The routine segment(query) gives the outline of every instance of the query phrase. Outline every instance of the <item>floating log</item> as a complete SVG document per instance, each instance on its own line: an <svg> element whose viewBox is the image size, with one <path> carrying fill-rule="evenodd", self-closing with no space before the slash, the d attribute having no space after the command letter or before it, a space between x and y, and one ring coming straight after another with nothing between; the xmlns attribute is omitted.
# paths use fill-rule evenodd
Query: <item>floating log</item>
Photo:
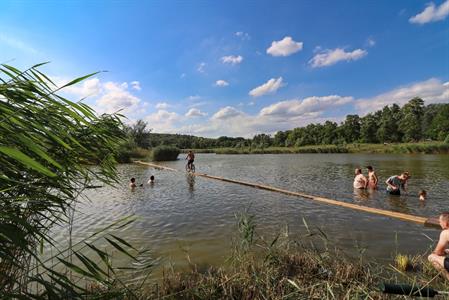
<svg viewBox="0 0 449 300"><path fill-rule="evenodd" d="M430 218L397 212L355 204L328 198L297 192L287 190L261 184L226 178L200 173L188 173L195 176L217 180L251 187L271 191L280 193L292 196L296 196L319 202L328 204L352 209L365 212L381 215L402 220L416 223L432 227L440 227L439 225L438 218L431 217ZM141 164L160 169L163 169L171 171L179 172L179 170L156 164L140 161L135 161L135 163Z"/></svg>

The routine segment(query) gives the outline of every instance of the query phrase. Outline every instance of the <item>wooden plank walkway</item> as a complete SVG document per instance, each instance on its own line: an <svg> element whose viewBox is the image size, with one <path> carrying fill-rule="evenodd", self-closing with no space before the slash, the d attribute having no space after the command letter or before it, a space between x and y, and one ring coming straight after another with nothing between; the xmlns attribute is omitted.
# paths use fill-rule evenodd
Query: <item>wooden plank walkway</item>
<svg viewBox="0 0 449 300"><path fill-rule="evenodd" d="M242 185L265 190L276 192L292 196L295 196L326 204L348 208L368 213L371 213L416 223L427 226L440 228L438 218L430 218L397 212L355 204L328 198L297 192L287 190L262 184L254 183L226 178L200 173L190 173L191 175L206 178ZM133 161L138 164L145 165L158 169L180 172L179 170L156 164L142 161Z"/></svg>

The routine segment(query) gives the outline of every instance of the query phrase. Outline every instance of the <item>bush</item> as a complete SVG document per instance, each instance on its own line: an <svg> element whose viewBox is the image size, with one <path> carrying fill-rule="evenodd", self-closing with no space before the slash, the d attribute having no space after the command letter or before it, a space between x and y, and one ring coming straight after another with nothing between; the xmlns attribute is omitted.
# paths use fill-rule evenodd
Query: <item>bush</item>
<svg viewBox="0 0 449 300"><path fill-rule="evenodd" d="M449 144L449 134L448 134L444 141L445 144Z"/></svg>
<svg viewBox="0 0 449 300"><path fill-rule="evenodd" d="M174 146L159 146L154 148L153 147L152 156L152 160L155 161L168 161L177 160L177 158L180 152L180 149Z"/></svg>

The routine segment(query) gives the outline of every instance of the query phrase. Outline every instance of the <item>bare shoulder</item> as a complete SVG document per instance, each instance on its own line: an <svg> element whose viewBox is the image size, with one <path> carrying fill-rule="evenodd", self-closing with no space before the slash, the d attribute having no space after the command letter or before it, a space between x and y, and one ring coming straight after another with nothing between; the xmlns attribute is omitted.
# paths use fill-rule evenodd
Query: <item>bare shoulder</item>
<svg viewBox="0 0 449 300"><path fill-rule="evenodd" d="M449 242L449 229L446 229L442 231L440 235L440 240L442 240L448 242Z"/></svg>

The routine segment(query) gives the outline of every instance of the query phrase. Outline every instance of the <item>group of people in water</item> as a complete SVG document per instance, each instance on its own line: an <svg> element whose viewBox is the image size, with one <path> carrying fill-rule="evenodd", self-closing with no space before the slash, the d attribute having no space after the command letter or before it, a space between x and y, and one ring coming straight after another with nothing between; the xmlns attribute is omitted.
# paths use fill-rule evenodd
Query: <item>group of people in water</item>
<svg viewBox="0 0 449 300"><path fill-rule="evenodd" d="M379 179L374 170L373 166L367 166L366 168L368 172L367 176L364 175L361 168L355 168L355 175L353 185L354 189L377 189L378 185ZM400 195L402 190L407 193L407 183L411 176L410 176L409 172L404 171L399 175L394 175L389 177L386 181L386 192L391 195ZM427 193L425 190L421 190L418 195L420 201L426 200Z"/></svg>
<svg viewBox="0 0 449 300"><path fill-rule="evenodd" d="M434 251L428 256L428 259L436 270L442 273L445 278L449 281L449 248L448 250L449 242L449 212L442 212L439 217L439 224L442 229L439 239ZM367 166L368 176L363 175L361 168L356 168L353 186L356 189L377 189L379 180L372 166ZM391 195L401 195L401 190L407 192L407 183L411 176L410 176L409 172L404 171L399 175L390 176L386 181L386 192ZM421 190L418 195L420 201L425 201L427 194L425 190Z"/></svg>
<svg viewBox="0 0 449 300"><path fill-rule="evenodd" d="M136 179L134 177L130 179L129 187L132 189L137 187ZM155 180L155 179L154 175L151 175L150 178L147 183L151 185L154 184ZM142 184L139 184L139 186L143 186L143 182Z"/></svg>

